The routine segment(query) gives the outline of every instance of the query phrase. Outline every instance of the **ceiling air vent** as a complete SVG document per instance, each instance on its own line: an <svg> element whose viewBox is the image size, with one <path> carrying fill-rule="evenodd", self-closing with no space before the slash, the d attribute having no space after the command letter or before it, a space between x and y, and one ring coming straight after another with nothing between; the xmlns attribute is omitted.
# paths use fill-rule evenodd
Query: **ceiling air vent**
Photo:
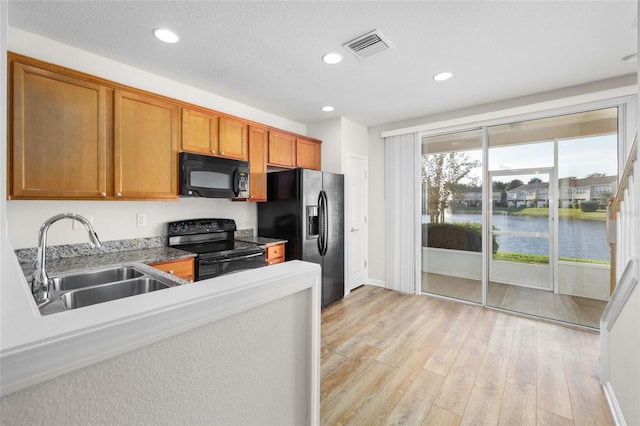
<svg viewBox="0 0 640 426"><path fill-rule="evenodd" d="M359 59L364 60L384 51L394 47L391 43L382 33L377 30L372 31L346 43L342 46L357 56Z"/></svg>

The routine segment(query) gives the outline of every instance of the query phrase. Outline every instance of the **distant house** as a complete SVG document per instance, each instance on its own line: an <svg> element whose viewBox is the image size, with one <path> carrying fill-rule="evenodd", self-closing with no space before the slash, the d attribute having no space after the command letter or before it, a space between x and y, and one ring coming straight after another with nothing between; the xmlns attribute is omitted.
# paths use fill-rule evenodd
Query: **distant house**
<svg viewBox="0 0 640 426"><path fill-rule="evenodd" d="M567 208L573 203L580 203L588 200L599 201L604 197L608 197L617 192L617 176L605 176L577 179L565 178L559 179L560 207ZM543 182L541 183L525 184L507 191L507 203L508 207L547 207L549 200L549 182Z"/></svg>
<svg viewBox="0 0 640 426"><path fill-rule="evenodd" d="M452 205L459 207L480 207L482 204L482 188L477 187L461 193L457 194L452 197ZM492 195L492 199L493 205L502 201L502 191L493 191Z"/></svg>
<svg viewBox="0 0 640 426"><path fill-rule="evenodd" d="M542 183L533 183L522 185L507 191L507 207L547 207L549 200L549 185L547 181Z"/></svg>
<svg viewBox="0 0 640 426"><path fill-rule="evenodd" d="M587 200L599 201L604 197L612 196L617 190L617 176L605 176L601 177L594 177L578 179L565 178L559 179L560 197L561 202L560 207L565 208L569 207L573 203L580 203Z"/></svg>

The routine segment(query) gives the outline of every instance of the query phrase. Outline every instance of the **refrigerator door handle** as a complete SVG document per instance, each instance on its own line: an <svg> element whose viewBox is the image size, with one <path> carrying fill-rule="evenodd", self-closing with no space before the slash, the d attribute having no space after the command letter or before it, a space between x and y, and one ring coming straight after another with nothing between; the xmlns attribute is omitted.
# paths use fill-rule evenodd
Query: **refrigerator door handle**
<svg viewBox="0 0 640 426"><path fill-rule="evenodd" d="M328 246L328 230L329 222L328 224L327 203L327 196L326 191L322 190L319 196L319 210L320 234L319 243L320 253L322 256L326 255Z"/></svg>

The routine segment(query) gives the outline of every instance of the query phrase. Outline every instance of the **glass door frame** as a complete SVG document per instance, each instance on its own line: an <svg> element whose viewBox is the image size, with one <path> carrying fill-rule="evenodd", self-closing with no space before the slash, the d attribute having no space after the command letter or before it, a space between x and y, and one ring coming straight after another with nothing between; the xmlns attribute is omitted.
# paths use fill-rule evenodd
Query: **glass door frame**
<svg viewBox="0 0 640 426"><path fill-rule="evenodd" d="M548 286L537 289L557 292L557 219L557 203L555 202L557 183L556 173L554 167L540 167L538 168L528 168L487 171L487 185L484 187L488 194L487 198L489 201L486 208L487 214L487 218L483 235L485 238L485 244L484 248L487 254L485 268L486 266L486 283L483 279L484 295L483 305L487 307L487 297L489 281L493 259L493 236L503 235L508 236L538 238L548 238L549 276ZM548 219L548 232L544 233L534 232L512 231L494 231L492 226L493 210L493 180L494 176L509 176L534 175L537 174L546 174L549 176L548 201L549 208ZM557 164L557 158L554 158L554 164ZM557 147L557 142L554 141L554 147ZM555 153L557 154L557 148L554 148Z"/></svg>

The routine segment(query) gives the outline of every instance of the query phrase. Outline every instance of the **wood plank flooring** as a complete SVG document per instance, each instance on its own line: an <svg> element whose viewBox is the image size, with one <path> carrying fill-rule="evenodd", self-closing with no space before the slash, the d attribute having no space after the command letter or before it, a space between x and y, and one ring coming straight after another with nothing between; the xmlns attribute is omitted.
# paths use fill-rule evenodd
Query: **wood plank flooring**
<svg viewBox="0 0 640 426"><path fill-rule="evenodd" d="M431 297L408 295L374 286L363 286L322 311L321 421L324 425L611 425L612 421L604 396L595 376L599 355L599 334L514 316L500 312Z"/></svg>

